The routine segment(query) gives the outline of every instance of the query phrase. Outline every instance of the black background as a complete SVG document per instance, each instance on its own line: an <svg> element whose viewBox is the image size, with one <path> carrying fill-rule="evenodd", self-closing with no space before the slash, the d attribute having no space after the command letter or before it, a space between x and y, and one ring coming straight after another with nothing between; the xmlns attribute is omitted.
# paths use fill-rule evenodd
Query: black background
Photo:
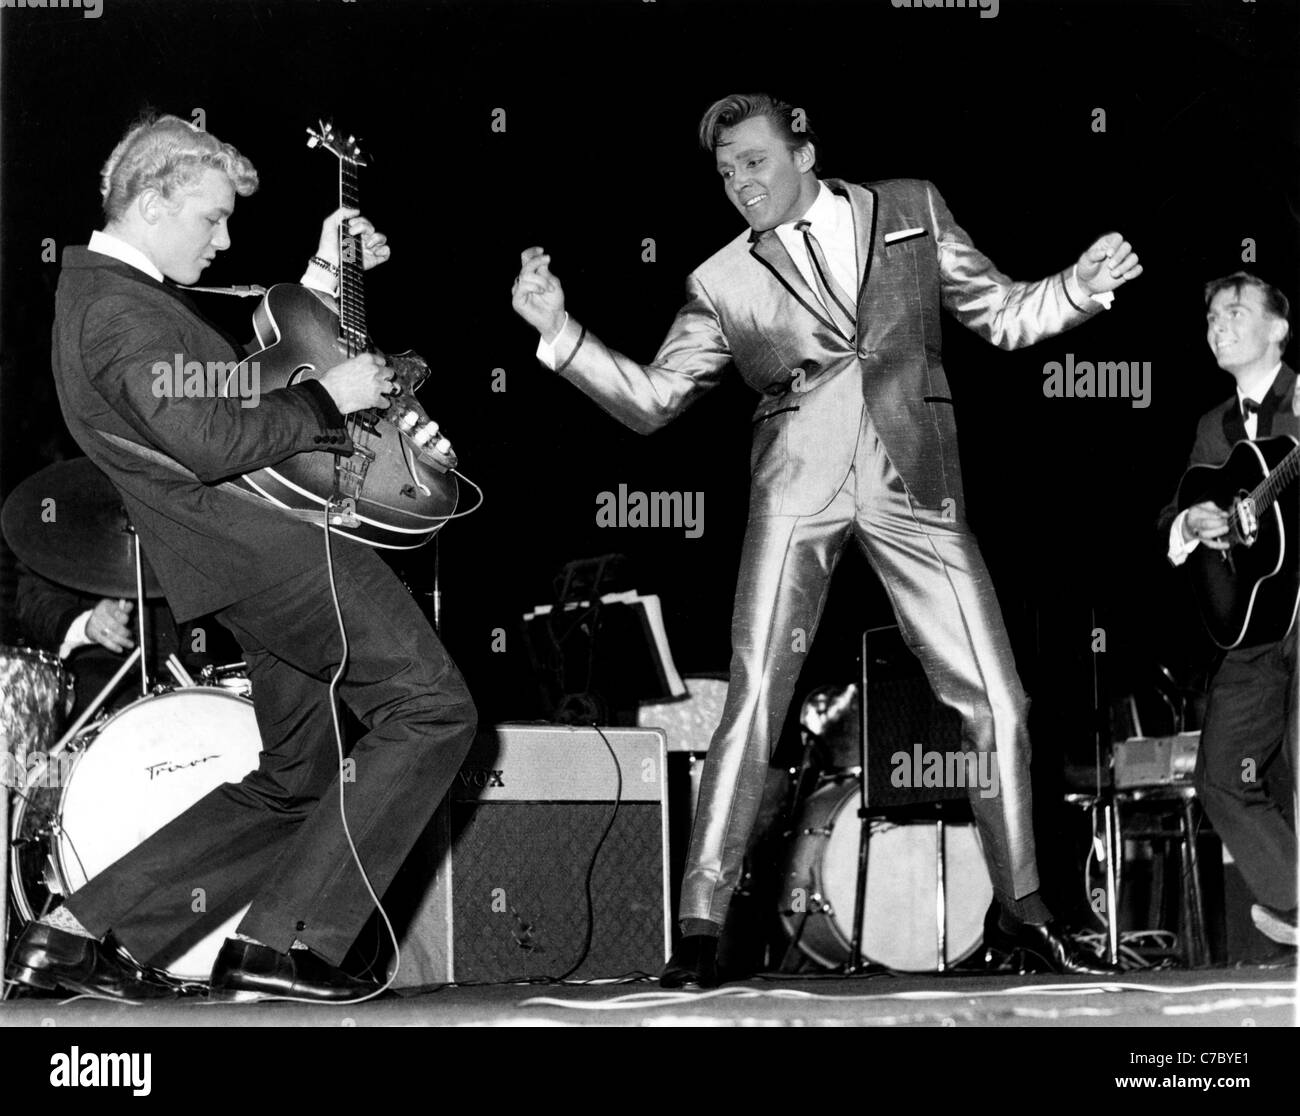
<svg viewBox="0 0 1300 1116"><path fill-rule="evenodd" d="M684 674L727 668L729 612L746 512L750 393L735 376L665 431L648 438L629 432L533 361L535 334L511 312L508 293L522 247L544 244L574 313L616 348L648 361L681 300L685 274L742 229L694 135L701 111L726 93L766 88L803 108L822 137L823 172L856 181L911 176L933 180L975 243L1012 277L1031 279L1067 267L1097 235L1118 228L1136 245L1146 274L1119 292L1115 308L1078 330L1019 353L1003 353L946 322L946 364L956 400L970 517L983 543L1036 712L1036 782L1058 778L1063 758L1091 759L1093 663L1108 694L1150 690L1157 661L1191 682L1212 658L1152 526L1182 471L1197 416L1232 390L1204 343L1203 282L1241 267L1244 237L1257 242L1255 272L1297 295L1297 3L1231 0L1065 3L1004 0L993 20L974 10L895 10L888 1L492 3L105 0L99 20L75 10L3 12L3 307L1 491L53 459L78 452L62 427L48 364L56 264L41 261L44 241L80 245L99 224L98 167L142 109L206 115L206 128L254 161L263 186L231 219L232 246L204 276L204 283L296 281L335 200L334 160L305 148L305 127L323 116L358 134L374 165L362 175L363 207L394 245L393 261L368 277L369 324L380 347L418 350L435 370L421 397L453 438L465 471L488 492L484 510L442 532L443 637L467 675L485 722L539 712L516 626L567 560L618 551L631 556L637 588L662 595L675 656ZM889 618L885 599L856 553L843 562L804 686L854 677L857 632ZM1044 397L1042 367L1069 352L1081 360L1151 361L1151 403ZM619 486L704 493L704 536L668 529L598 529L596 495ZM250 302L212 298L211 316L249 337ZM5 553L0 641L12 642L12 562ZM416 589L430 584L431 550L401 562ZM1106 629L1106 654L1092 655L1093 626ZM495 628L507 629L508 653L491 652ZM642 262L643 239L654 238L657 260ZM491 390L496 368L505 369L507 391ZM1095 108L1106 110L1105 133L1092 130Z"/></svg>

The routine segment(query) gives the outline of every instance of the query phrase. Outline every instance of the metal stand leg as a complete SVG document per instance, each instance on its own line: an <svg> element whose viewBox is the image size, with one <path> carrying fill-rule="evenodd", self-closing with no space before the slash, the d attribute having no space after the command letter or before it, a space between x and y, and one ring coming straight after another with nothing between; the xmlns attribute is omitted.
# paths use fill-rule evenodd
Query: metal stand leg
<svg viewBox="0 0 1300 1116"><path fill-rule="evenodd" d="M870 832L870 823L864 808L860 808L858 814L860 825L860 837L853 921L853 929L850 947L850 956L846 972L855 973L863 970L861 943L865 908Z"/></svg>
<svg viewBox="0 0 1300 1116"><path fill-rule="evenodd" d="M937 971L944 973L947 969L946 918L946 871L945 822L939 818L936 822L936 913Z"/></svg>
<svg viewBox="0 0 1300 1116"><path fill-rule="evenodd" d="M1190 795L1183 798L1181 820L1183 843L1183 872L1186 883L1184 891L1188 917L1189 937L1188 961L1194 968L1209 964L1209 949L1206 931L1202 892L1199 870L1199 860L1196 844L1196 830L1193 799Z"/></svg>
<svg viewBox="0 0 1300 1116"><path fill-rule="evenodd" d="M140 654L141 696L148 696L149 690L148 667L146 650L147 646L146 613L146 599L144 593L142 552L137 534L132 530L137 593L136 604L138 635L138 647Z"/></svg>
<svg viewBox="0 0 1300 1116"><path fill-rule="evenodd" d="M1119 964L1119 899L1122 846L1118 803L1112 800L1106 804L1103 811L1105 834L1107 913L1108 938L1107 942L1108 958L1111 964Z"/></svg>

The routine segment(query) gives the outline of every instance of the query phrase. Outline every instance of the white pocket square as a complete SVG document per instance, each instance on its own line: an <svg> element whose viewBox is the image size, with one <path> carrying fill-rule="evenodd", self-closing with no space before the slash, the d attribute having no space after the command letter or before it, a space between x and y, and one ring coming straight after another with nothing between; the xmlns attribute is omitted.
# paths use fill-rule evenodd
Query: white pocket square
<svg viewBox="0 0 1300 1116"><path fill-rule="evenodd" d="M926 234L928 230L923 227L916 227L893 232L885 234L884 241L886 245L890 245L899 241Z"/></svg>

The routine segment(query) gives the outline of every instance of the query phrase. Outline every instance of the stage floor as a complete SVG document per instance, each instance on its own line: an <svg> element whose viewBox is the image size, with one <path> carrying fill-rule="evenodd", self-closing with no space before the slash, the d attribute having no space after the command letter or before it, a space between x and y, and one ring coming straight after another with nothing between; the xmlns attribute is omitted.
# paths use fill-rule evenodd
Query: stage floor
<svg viewBox="0 0 1300 1116"><path fill-rule="evenodd" d="M755 979L710 991L664 992L651 982L592 985L495 985L444 987L356 1005L326 1007L291 1003L217 1004L198 999L134 1006L87 999L17 998L0 1002L0 1027L236 1026L240 1027L609 1026L673 1027L808 1026L923 1027L1112 1027L1295 1026L1297 1019L1296 969L1232 968L1134 973L1112 983L1038 976L918 975Z"/></svg>

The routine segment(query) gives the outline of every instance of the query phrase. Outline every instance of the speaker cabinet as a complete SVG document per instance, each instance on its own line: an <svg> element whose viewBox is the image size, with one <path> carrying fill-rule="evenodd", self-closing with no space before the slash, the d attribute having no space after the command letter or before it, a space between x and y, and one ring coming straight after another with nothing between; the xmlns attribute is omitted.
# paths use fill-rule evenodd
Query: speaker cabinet
<svg viewBox="0 0 1300 1116"><path fill-rule="evenodd" d="M966 801L966 774L971 770L963 753L961 741L962 724L959 715L936 698L920 663L906 645L897 626L870 629L864 633L862 655L864 700L861 706L866 758L866 806L873 810L889 810L946 801ZM961 780L949 777L960 772Z"/></svg>
<svg viewBox="0 0 1300 1116"><path fill-rule="evenodd" d="M454 982L492 982L567 977L578 981L660 971L670 943L665 734L657 729L606 728L602 734L591 728L506 724L479 736L449 793L395 883L394 910L414 910L400 938L402 957L395 988Z"/></svg>

